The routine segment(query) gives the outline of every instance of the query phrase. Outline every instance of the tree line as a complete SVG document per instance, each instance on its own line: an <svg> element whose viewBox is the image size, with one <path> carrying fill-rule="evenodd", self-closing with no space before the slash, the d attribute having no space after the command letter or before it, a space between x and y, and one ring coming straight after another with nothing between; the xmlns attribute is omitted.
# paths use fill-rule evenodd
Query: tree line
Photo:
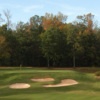
<svg viewBox="0 0 100 100"><path fill-rule="evenodd" d="M20 66L18 65L27 66L37 66L41 67L45 66L52 67L67 67L86 66L90 67L93 66L100 66L100 28L95 25L94 21L94 17L95 16L90 13L85 15L81 15L77 16L77 20L71 23L67 23L67 20L66 22L68 16L65 15L60 12L56 15L51 14L47 13L43 16L41 16L35 15L31 17L29 22L25 23L24 22L20 22L16 25L16 29L14 29L10 28L10 20L9 13L5 12L7 19L7 23L0 26L0 66Z"/></svg>

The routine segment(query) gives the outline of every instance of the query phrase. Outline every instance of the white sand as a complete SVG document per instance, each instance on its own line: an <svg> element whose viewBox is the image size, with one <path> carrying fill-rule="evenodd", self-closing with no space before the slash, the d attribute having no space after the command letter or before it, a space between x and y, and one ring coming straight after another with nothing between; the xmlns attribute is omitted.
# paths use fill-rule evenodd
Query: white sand
<svg viewBox="0 0 100 100"><path fill-rule="evenodd" d="M61 80L61 83L53 85L43 85L43 87L57 87L68 86L78 84L78 82L74 80L70 79L63 79L65 80Z"/></svg>
<svg viewBox="0 0 100 100"><path fill-rule="evenodd" d="M17 83L10 85L9 88L19 89L28 88L30 87L30 85L25 83Z"/></svg>
<svg viewBox="0 0 100 100"><path fill-rule="evenodd" d="M78 84L78 82L74 80L70 79L65 79L61 80L61 83L53 85L49 84L51 85L43 85L43 87L57 87L68 86ZM29 86L31 85L24 83L16 83L11 85L10 84L9 88L18 89L22 89L31 87ZM33 81L39 82L43 82L54 81L54 79L52 78L43 78L39 79L30 79Z"/></svg>
<svg viewBox="0 0 100 100"><path fill-rule="evenodd" d="M30 79L33 81L39 82L43 82L54 81L54 79L52 78L42 78L38 79Z"/></svg>

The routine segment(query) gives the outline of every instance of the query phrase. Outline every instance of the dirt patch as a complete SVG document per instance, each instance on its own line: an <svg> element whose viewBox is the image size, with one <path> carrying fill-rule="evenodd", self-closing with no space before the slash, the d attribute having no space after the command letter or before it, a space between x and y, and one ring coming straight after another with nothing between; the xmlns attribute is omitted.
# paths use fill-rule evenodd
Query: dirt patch
<svg viewBox="0 0 100 100"><path fill-rule="evenodd" d="M54 81L54 79L52 78L42 78L38 79L30 79L33 81L39 82L43 82Z"/></svg>
<svg viewBox="0 0 100 100"><path fill-rule="evenodd" d="M9 88L19 89L28 88L30 87L30 85L25 83L17 83L10 85Z"/></svg>
<svg viewBox="0 0 100 100"><path fill-rule="evenodd" d="M43 85L43 87L57 87L68 86L78 84L78 82L74 80L70 79L63 79L65 80L61 80L61 83L53 85Z"/></svg>

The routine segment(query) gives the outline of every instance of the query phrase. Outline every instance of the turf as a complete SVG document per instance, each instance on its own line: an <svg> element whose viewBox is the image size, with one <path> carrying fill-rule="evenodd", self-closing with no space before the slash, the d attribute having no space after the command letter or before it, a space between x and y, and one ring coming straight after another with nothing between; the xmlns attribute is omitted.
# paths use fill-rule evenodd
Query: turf
<svg viewBox="0 0 100 100"><path fill-rule="evenodd" d="M23 70L19 70L19 68L0 68L0 100L83 100L87 99L92 100L100 100L100 95L99 97L100 91L100 80L96 79L94 73L88 73L77 70L57 70L43 69L25 68L21 69ZM43 84L55 84L59 83L61 79L73 79L79 82L79 84L71 86L60 87L56 87L48 88L42 87ZM27 89L11 89L10 90L9 85L15 83L20 83L18 82L27 83L31 85L31 87ZM45 78L47 77L51 77L55 79L55 81L53 82L33 82L29 79L34 78Z"/></svg>

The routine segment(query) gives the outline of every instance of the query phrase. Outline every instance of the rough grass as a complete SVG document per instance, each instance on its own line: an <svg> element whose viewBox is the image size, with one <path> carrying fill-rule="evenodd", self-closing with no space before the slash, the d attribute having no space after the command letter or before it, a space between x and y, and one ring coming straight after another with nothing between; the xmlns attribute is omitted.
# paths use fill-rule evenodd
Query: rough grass
<svg viewBox="0 0 100 100"><path fill-rule="evenodd" d="M100 100L100 95L99 97L100 91L100 80L96 79L94 75L94 73L87 73L83 72L81 72L85 70L79 71L78 69L72 70L57 70L41 69L23 68L20 72L19 68L0 68L0 100L83 100L87 99L92 100ZM43 84L54 84L59 83L61 79L73 79L79 82L79 84L71 86L60 87L56 87L48 88L42 87ZM27 89L11 89L10 90L9 85L14 83L18 83L19 82L27 83L31 85L31 87ZM53 82L34 82L29 79L34 78L45 78L47 77L51 77L55 79L55 81ZM89 69L88 67L89 72L90 72L91 68ZM84 69L86 70L85 67ZM92 71L93 72L93 68ZM95 69L96 71L96 68Z"/></svg>

